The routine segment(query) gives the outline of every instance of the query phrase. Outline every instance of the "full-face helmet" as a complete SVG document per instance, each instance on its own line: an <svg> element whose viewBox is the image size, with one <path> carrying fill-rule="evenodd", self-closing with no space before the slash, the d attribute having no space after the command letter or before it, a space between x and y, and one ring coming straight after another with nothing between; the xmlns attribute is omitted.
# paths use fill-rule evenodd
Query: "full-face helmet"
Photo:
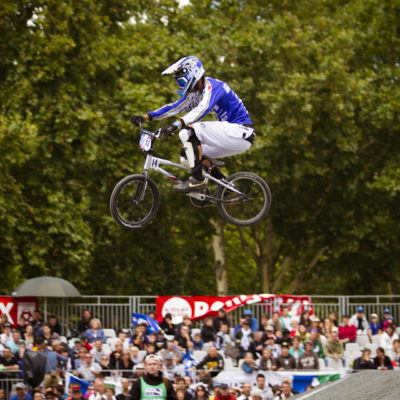
<svg viewBox="0 0 400 400"><path fill-rule="evenodd" d="M192 56L188 56L180 59L162 72L162 75L167 75L172 74L178 84L180 89L177 93L183 97L187 95L195 86L205 73L202 63L197 57Z"/></svg>

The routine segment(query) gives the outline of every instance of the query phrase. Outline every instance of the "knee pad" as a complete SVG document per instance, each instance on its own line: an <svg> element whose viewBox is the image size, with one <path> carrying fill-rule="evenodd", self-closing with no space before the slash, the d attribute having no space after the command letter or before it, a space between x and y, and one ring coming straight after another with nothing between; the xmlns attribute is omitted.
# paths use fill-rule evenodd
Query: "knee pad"
<svg viewBox="0 0 400 400"><path fill-rule="evenodd" d="M194 146L198 146L201 145L201 144L195 133L194 129L191 127L187 127L189 128L185 128L180 131L179 134L180 139L184 145L187 142L191 142Z"/></svg>

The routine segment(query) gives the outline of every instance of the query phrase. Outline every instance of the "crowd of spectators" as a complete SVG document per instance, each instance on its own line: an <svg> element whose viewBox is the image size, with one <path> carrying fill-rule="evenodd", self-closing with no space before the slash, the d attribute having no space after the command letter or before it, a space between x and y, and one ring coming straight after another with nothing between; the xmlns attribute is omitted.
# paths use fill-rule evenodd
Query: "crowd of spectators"
<svg viewBox="0 0 400 400"><path fill-rule="evenodd" d="M62 385L67 372L92 384L84 397L90 400L126 400L131 382L145 372L142 361L147 355L155 354L162 358L164 375L173 381L179 400L265 400L286 398L294 394L289 380L284 380L280 386L272 388L261 371L291 371L302 370L315 371L327 367L337 368L347 366L356 369L392 369L400 365L400 341L396 331L396 323L389 310L385 309L381 321L375 313L367 318L361 306L353 316L343 315L340 322L333 310L323 320L305 310L298 316L291 316L288 307L283 305L280 311L264 316L258 321L249 310L244 310L238 326L233 326L224 310L220 310L216 318L206 318L202 323L201 329L195 328L187 315L179 325L173 324L171 315L165 315L158 332L149 332L149 325L141 322L130 331L119 330L114 338L107 338L99 320L92 317L90 310L85 310L75 330L71 328L68 340L61 335L61 327L55 315L50 316L47 322L42 321L39 310L34 311L32 321L28 323L22 318L13 330L4 313L0 317L0 379L21 375L25 351L41 351L46 353L47 359L45 375L42 384L35 388L34 400L80 399L82 395L80 387L71 385L66 394ZM249 376L249 381L240 387L230 388L218 381L218 375L226 368L240 370ZM104 385L105 377L119 377L121 384L118 393ZM13 400L31 400L26 392L25 386L21 383ZM0 400L6 397L1 387ZM155 312L150 312L149 317L155 320ZM351 346L363 342L363 347ZM255 373L257 382L252 385L253 379Z"/></svg>

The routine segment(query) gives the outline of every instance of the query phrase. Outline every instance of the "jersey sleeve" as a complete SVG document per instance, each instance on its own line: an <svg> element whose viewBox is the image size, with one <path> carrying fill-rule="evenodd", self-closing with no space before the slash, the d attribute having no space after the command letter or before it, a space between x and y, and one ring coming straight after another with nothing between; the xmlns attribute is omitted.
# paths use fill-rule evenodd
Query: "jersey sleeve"
<svg viewBox="0 0 400 400"><path fill-rule="evenodd" d="M151 117L152 119L157 120L167 118L186 111L188 109L189 105L189 98L187 97L183 97L176 101L176 102L165 105L158 109L154 111L149 111L148 113Z"/></svg>
<svg viewBox="0 0 400 400"><path fill-rule="evenodd" d="M185 124L188 125L197 121L203 118L207 114L208 114L217 102L219 97L216 90L213 89L212 84L208 81L206 81L205 89L204 87L203 91L203 95L201 100L198 105L182 118Z"/></svg>

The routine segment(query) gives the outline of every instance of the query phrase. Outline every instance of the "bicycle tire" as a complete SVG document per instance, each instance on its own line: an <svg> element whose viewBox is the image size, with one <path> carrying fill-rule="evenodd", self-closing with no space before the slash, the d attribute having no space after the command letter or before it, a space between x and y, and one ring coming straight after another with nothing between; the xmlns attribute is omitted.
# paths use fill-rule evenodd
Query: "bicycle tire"
<svg viewBox="0 0 400 400"><path fill-rule="evenodd" d="M250 172L238 172L228 177L227 180L235 185L236 188L246 195L246 198L238 196L236 193L221 185L217 188L216 197L221 201L217 203L217 208L223 219L232 224L243 227L252 225L258 222L268 214L271 204L271 193L268 184L262 178L255 174Z"/></svg>
<svg viewBox="0 0 400 400"><path fill-rule="evenodd" d="M152 221L157 214L160 200L157 186L149 177L147 181L147 185L143 200L136 200L134 197L140 195L140 184L144 184L146 180L145 176L142 174L134 174L126 177L119 181L114 188L110 198L110 212L115 221L122 227L130 229L142 228L143 227ZM122 195L123 191L131 184L133 184L130 193ZM128 208L126 207L129 206L129 211L123 211L122 207ZM136 217L136 215L141 215L143 210L145 216ZM127 213L133 216L129 218L128 220ZM152 198L148 197L151 192ZM123 205L120 203L124 201Z"/></svg>

